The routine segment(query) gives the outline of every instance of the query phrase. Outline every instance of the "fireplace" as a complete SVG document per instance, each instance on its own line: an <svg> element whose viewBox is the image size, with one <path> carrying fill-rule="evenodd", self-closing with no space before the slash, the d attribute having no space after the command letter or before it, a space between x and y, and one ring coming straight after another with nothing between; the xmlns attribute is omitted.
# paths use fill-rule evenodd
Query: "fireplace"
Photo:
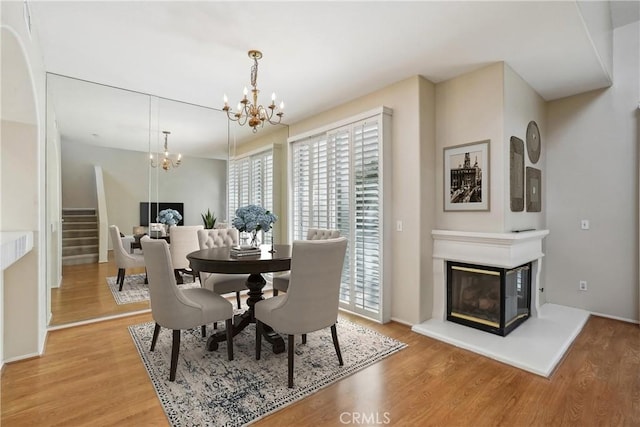
<svg viewBox="0 0 640 427"><path fill-rule="evenodd" d="M514 268L504 268L478 265L451 261L447 261L446 279L447 283L447 320L498 335L505 336L526 320L530 316L531 308L531 263L527 263Z"/></svg>

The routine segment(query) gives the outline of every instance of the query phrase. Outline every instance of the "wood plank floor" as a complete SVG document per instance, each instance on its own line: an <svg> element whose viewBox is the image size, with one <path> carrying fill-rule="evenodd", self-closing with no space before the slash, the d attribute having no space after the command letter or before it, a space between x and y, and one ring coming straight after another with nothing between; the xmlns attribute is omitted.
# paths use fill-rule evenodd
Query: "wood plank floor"
<svg viewBox="0 0 640 427"><path fill-rule="evenodd" d="M143 310L150 308L148 301L130 304L117 305L106 282L106 278L110 276L116 276L118 270L113 258L112 251L109 251L109 262L63 266L63 281L61 287L52 289L51 294L51 308L52 312L51 325L59 325L87 320L102 317ZM131 268L126 271L127 275L146 272L144 268Z"/></svg>
<svg viewBox="0 0 640 427"><path fill-rule="evenodd" d="M377 425L421 426L640 426L640 328L636 325L599 317L591 317L582 332L552 376L546 379L412 332L409 327L395 323L380 325L350 316L353 320L409 344L408 348L257 422L255 426L308 426ZM127 329L129 325L151 320L149 313L135 316L49 332L45 356L6 365L1 380L1 426L166 426L167 421L154 390Z"/></svg>

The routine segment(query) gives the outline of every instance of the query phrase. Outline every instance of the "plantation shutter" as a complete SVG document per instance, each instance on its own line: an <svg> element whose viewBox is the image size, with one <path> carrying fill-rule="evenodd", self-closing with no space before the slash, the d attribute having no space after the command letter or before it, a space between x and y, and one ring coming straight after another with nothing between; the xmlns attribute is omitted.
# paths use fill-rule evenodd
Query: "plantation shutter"
<svg viewBox="0 0 640 427"><path fill-rule="evenodd" d="M381 229L380 225L379 172L379 145L378 122L363 122L355 126L354 133L353 153L354 157L353 167L354 175L355 221L354 251L355 263L355 305L363 310L377 312L380 307L380 243Z"/></svg>
<svg viewBox="0 0 640 427"><path fill-rule="evenodd" d="M305 239L308 228L338 228L342 236L348 237L349 243L345 259L340 292L340 303L342 307L378 320L383 320L383 252L381 156L382 138L381 128L382 114L354 122L329 131L296 141L291 144L292 196L292 235L294 240Z"/></svg>
<svg viewBox="0 0 640 427"><path fill-rule="evenodd" d="M235 216L235 212L239 207L251 204L259 205L272 212L273 212L273 187L274 183L273 164L273 151L270 149L247 157L231 160L229 163L229 178L228 182L229 202L228 219L231 222ZM263 242L267 243L271 243L271 233L266 233L269 235L263 237Z"/></svg>

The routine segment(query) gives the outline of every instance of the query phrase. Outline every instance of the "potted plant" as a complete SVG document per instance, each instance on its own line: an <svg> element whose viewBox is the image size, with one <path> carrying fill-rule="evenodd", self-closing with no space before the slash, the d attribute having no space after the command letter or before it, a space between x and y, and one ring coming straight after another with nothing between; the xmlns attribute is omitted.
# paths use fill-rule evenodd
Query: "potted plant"
<svg viewBox="0 0 640 427"><path fill-rule="evenodd" d="M208 209L206 214L201 214L202 219L204 224L204 228L207 229L213 229L215 225L217 218L211 213L209 209Z"/></svg>

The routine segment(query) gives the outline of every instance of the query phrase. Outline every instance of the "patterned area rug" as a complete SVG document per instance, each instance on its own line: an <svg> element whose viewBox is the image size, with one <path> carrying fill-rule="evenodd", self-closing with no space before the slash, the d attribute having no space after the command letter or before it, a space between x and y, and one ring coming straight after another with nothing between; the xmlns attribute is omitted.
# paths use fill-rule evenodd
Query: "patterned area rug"
<svg viewBox="0 0 640 427"><path fill-rule="evenodd" d="M118 305L150 300L149 299L148 285L144 283L145 278L145 274L135 274L131 275L126 275L122 291L118 291L117 276L107 277L107 284L113 296L115 301ZM179 285L181 289L200 286L199 282L193 283L193 277L188 275L183 275L184 285Z"/></svg>
<svg viewBox="0 0 640 427"><path fill-rule="evenodd" d="M206 350L206 338L202 338L200 328L182 331L177 373L175 382L169 382L169 373L172 335L172 331L162 327L154 353L149 350L154 328L154 322L130 326L129 329L169 421L172 426L235 426L244 425L280 409L364 368L371 365L404 348L405 344L340 317L337 329L344 365L339 367L329 329L308 334L307 344L303 345L300 337L296 336L294 388L287 388L287 353L273 354L270 344L263 340L261 360L255 360L255 325L251 325L234 337L234 361L228 361L226 343L220 343L218 350L210 352Z"/></svg>

